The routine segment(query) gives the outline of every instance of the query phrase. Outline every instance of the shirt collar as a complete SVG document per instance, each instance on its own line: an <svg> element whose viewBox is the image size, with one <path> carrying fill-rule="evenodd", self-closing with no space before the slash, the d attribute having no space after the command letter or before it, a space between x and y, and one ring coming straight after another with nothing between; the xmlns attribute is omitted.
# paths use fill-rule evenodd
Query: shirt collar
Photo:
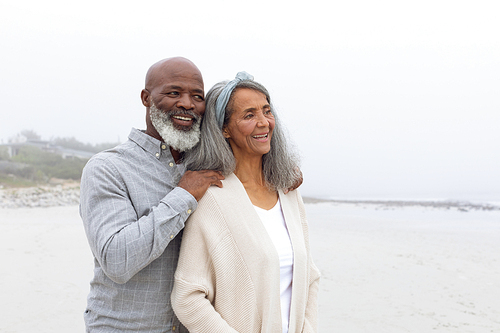
<svg viewBox="0 0 500 333"><path fill-rule="evenodd" d="M150 136L143 131L133 128L132 129L128 138L135 143L158 159L162 153L161 145L162 147L162 142ZM170 149L165 149L165 153L171 156Z"/></svg>

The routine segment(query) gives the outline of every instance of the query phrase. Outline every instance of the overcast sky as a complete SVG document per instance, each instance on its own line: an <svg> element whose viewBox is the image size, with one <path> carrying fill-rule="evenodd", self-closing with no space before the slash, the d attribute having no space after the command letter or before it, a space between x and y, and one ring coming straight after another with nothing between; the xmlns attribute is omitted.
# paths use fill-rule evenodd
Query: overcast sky
<svg viewBox="0 0 500 333"><path fill-rule="evenodd" d="M237 71L246 70L267 87L292 139L300 150L305 181L301 189L304 195L343 198L405 198L500 199L500 23L496 1L245 1L22 1L1 1L0 10L0 113L0 138L4 143L22 129L32 129L44 138L73 137L84 142L125 141L132 126L143 130L145 111L139 99L146 71L151 64L166 57L185 56L194 62L203 73L206 92L215 82L233 78Z"/></svg>

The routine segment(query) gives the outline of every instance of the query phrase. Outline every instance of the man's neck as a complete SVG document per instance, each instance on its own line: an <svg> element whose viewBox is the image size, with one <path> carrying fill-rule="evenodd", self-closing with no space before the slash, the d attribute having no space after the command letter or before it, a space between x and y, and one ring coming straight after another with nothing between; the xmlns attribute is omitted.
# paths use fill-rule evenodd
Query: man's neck
<svg viewBox="0 0 500 333"><path fill-rule="evenodd" d="M170 149L171 154L173 158L177 165L178 164L179 164L182 157L183 153L175 150L171 147L169 147Z"/></svg>

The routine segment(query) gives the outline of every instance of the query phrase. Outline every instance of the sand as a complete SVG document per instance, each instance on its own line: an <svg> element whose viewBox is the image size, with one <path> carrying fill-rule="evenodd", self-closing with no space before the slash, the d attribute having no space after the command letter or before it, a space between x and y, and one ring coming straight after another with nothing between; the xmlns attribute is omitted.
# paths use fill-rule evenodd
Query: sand
<svg viewBox="0 0 500 333"><path fill-rule="evenodd" d="M478 332L500 332L500 211L461 210L426 207L388 207L372 204L332 203L306 204L310 224L312 249L315 261L322 273L319 301L319 332ZM78 207L73 205L64 207L0 209L0 251L2 258L2 278L0 282L0 292L2 296L0 332L84 332L83 314L93 267L92 258L78 213Z"/></svg>
<svg viewBox="0 0 500 333"><path fill-rule="evenodd" d="M500 332L500 211L472 211L464 212L457 209L437 209L421 207L409 207L389 208L377 205L316 204L307 206L308 216L310 221L312 249L315 261L322 273L320 296L320 332L478 332Z"/></svg>

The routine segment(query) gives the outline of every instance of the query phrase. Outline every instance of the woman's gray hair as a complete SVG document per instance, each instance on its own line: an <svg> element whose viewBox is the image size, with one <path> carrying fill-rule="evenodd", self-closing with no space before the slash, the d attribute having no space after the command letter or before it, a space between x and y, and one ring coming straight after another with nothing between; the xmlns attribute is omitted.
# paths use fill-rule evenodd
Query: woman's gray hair
<svg viewBox="0 0 500 333"><path fill-rule="evenodd" d="M229 101L226 107L223 128L227 125L233 112L233 99L235 91L242 88L246 88L258 91L265 95L275 119L275 124L270 145L270 151L263 156L263 169L264 177L268 187L282 190L290 188L300 177L299 164L299 158L290 142L271 102L270 96L266 88L258 82L246 80L238 83L231 94ZM185 153L184 160L187 170L197 171L202 170L212 170L221 171L224 176L234 172L236 161L228 141L224 138L223 133L216 120L215 109L216 102L218 97L228 81L223 81L214 85L206 95L206 109L201 124L201 137L197 145Z"/></svg>

